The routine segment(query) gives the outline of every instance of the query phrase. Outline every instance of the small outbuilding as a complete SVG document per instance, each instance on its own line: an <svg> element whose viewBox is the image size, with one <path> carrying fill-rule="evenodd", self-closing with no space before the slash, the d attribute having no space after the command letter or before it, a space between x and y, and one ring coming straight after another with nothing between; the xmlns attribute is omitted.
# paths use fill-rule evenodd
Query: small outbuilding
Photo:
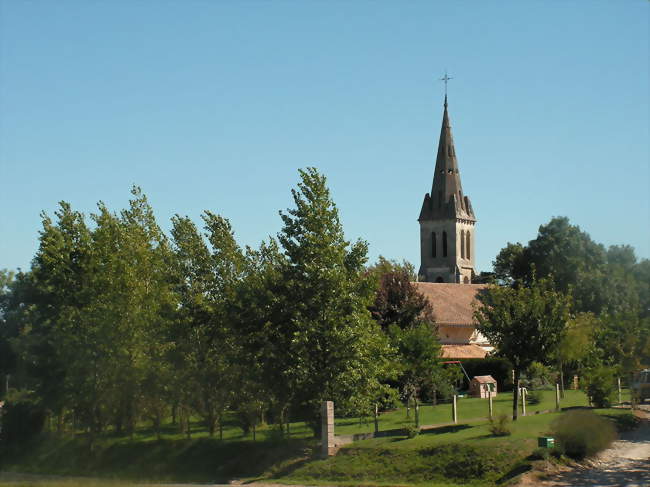
<svg viewBox="0 0 650 487"><path fill-rule="evenodd" d="M485 376L477 376L473 377L470 383L470 394L472 397L487 398L491 397L496 397L497 391L497 382L490 374Z"/></svg>

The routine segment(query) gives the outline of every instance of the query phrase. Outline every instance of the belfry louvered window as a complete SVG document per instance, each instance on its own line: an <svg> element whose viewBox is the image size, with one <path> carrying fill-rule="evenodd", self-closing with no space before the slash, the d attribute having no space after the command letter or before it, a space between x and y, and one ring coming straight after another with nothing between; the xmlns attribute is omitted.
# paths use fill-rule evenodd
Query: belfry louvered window
<svg viewBox="0 0 650 487"><path fill-rule="evenodd" d="M465 258L465 231L463 230L462 229L460 233L461 253L461 258Z"/></svg>

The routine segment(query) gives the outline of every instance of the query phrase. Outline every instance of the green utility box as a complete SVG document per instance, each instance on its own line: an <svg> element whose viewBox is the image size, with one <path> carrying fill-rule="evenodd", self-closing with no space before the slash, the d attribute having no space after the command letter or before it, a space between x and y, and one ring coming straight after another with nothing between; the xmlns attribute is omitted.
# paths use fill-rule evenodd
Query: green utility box
<svg viewBox="0 0 650 487"><path fill-rule="evenodd" d="M554 446L554 438L552 437L538 437L538 447L545 448L553 448Z"/></svg>

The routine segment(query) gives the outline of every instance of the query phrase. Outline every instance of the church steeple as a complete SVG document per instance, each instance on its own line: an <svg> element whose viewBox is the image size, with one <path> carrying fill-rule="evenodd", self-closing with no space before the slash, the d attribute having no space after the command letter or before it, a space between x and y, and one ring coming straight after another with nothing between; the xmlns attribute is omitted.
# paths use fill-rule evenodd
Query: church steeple
<svg viewBox="0 0 650 487"><path fill-rule="evenodd" d="M474 273L474 226L476 218L469 199L463 192L448 110L447 96L445 93L444 110L431 192L425 195L418 220L421 228L421 265L419 274L425 281L469 283Z"/></svg>
<svg viewBox="0 0 650 487"><path fill-rule="evenodd" d="M476 220L469 199L463 193L451 126L449 119L447 96L445 95L443 118L439 141L431 193L425 199L420 215L419 220L447 216Z"/></svg>

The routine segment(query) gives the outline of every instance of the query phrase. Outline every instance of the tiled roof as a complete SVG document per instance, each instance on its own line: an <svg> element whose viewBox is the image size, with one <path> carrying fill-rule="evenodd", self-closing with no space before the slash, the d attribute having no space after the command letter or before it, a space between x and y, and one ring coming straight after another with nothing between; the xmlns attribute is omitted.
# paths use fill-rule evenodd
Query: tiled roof
<svg viewBox="0 0 650 487"><path fill-rule="evenodd" d="M480 346L472 344L468 344L466 345L442 345L442 358L468 359L471 358L485 358L487 352Z"/></svg>
<svg viewBox="0 0 650 487"><path fill-rule="evenodd" d="M473 305L477 292L487 287L487 284L465 284L443 283L416 282L415 284L420 292L428 299L432 306L435 318L438 324L476 324L473 315Z"/></svg>

